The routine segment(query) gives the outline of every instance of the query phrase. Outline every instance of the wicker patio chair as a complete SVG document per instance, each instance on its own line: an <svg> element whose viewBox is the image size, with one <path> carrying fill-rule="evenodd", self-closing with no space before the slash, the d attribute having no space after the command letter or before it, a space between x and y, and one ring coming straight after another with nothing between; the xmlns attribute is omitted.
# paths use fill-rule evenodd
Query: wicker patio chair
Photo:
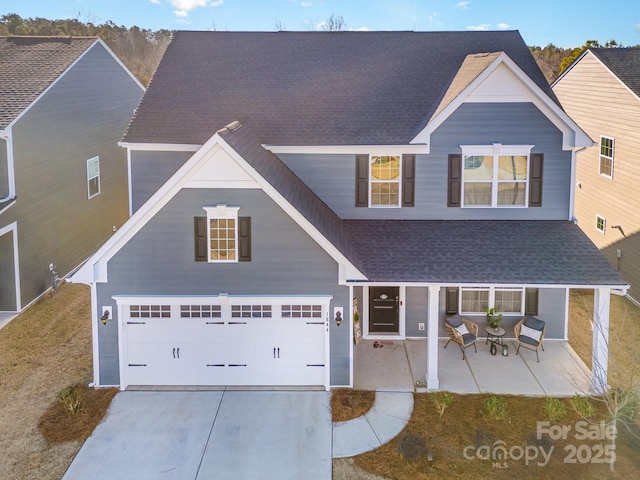
<svg viewBox="0 0 640 480"><path fill-rule="evenodd" d="M463 354L463 360L466 358L465 353L466 348L473 345L477 354L476 342L478 333L478 325L458 315L454 315L445 319L445 325L448 331L449 339L445 345L445 350L451 340L458 344Z"/></svg>
<svg viewBox="0 0 640 480"><path fill-rule="evenodd" d="M546 326L544 321L531 316L527 316L519 321L514 327L515 339L518 343L516 351L517 356L521 346L536 352L537 363L539 363L538 351L540 348L544 351L543 343Z"/></svg>

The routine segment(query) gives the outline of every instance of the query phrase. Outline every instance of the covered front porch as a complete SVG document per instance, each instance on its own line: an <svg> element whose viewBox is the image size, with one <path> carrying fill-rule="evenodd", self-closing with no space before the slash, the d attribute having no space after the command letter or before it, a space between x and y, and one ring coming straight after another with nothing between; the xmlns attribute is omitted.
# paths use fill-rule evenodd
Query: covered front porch
<svg viewBox="0 0 640 480"><path fill-rule="evenodd" d="M459 347L451 341L445 350L446 339L438 339L438 364L439 390L463 394L475 394L484 393L538 396L570 397L576 394L585 395L590 392L591 372L565 340L544 341L544 351L539 352L540 362L536 361L535 351L521 349L519 355L515 354L516 347L513 339L506 339L505 343L508 347L508 356L492 355L483 338L477 341L477 354L472 347L468 349L464 361ZM427 353L427 339L408 339L404 340L364 340L354 347L353 389L389 391L426 391Z"/></svg>

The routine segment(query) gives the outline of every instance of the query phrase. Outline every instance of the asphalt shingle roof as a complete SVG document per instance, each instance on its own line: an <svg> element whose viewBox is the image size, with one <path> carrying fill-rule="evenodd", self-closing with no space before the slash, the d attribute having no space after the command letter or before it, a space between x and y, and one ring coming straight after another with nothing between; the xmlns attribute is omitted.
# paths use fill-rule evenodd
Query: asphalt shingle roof
<svg viewBox="0 0 640 480"><path fill-rule="evenodd" d="M213 132L234 121L249 122L261 142L276 145L345 145L406 144L425 126L438 106L465 59L470 54L504 51L551 99L557 100L518 31L480 32L199 32L179 31L175 35L162 60L124 138L127 143L151 143L203 144Z"/></svg>
<svg viewBox="0 0 640 480"><path fill-rule="evenodd" d="M628 87L637 95L640 96L640 47L632 47L630 48L602 48L590 49L591 52L599 59Z"/></svg>
<svg viewBox="0 0 640 480"><path fill-rule="evenodd" d="M4 129L65 71L77 58L96 42L97 38L77 37L34 37L10 36L0 38L0 129Z"/></svg>
<svg viewBox="0 0 640 480"><path fill-rule="evenodd" d="M571 222L559 220L551 221L538 220L526 221L453 221L345 220L345 228L357 249L358 265L371 281L390 282L494 283L577 285L612 285L625 286L625 282L578 226Z"/></svg>

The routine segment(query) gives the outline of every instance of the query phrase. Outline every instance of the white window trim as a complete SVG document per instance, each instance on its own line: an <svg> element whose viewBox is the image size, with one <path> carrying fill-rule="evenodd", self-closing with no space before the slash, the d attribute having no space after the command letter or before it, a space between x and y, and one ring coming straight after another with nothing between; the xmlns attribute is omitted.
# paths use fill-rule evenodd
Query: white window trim
<svg viewBox="0 0 640 480"><path fill-rule="evenodd" d="M504 145L497 143L490 145L461 145L462 158L461 173L462 171L461 208L528 208L529 196L530 164L531 151L535 145ZM498 190L497 185L500 183L497 178L498 172L498 157L507 155L522 156L527 156L527 177L525 182L519 181L525 184L525 190L524 194L525 198L524 205L498 205ZM465 175L464 163L467 156L491 156L495 159L493 163L492 194L491 205L465 205L464 199ZM490 182L487 180L482 183Z"/></svg>
<svg viewBox="0 0 640 480"><path fill-rule="evenodd" d="M238 230L238 214L240 207L238 206L229 206L225 204L219 204L215 206L204 206L203 208L207 214L207 222L206 226L207 234L207 261L210 263L238 263L239 259ZM211 259L211 235L210 220L213 219L235 219L235 227L234 236L236 257L235 259L227 260Z"/></svg>
<svg viewBox="0 0 640 480"><path fill-rule="evenodd" d="M403 162L402 154L376 153L369 154L368 167L368 204L369 208L380 208L384 209L391 208L401 208L402 204L402 196ZM399 157L399 175L397 183L398 183L398 201L397 205L376 205L372 204L372 184L377 183L395 183L390 181L373 181L372 172L372 157Z"/></svg>
<svg viewBox="0 0 640 480"><path fill-rule="evenodd" d="M612 137L601 135L600 137L598 163L598 171L599 175L605 178L613 179L614 166L615 148L615 139ZM612 148L611 157L602 154L602 143L603 139L610 140L612 144ZM611 161L611 175L607 175L602 172L601 163L602 165L602 158L605 158Z"/></svg>
<svg viewBox="0 0 640 480"><path fill-rule="evenodd" d="M596 230L604 235L606 231L606 218L601 215L596 214L595 228ZM601 219L602 219L603 227L601 230L598 226L598 220Z"/></svg>
<svg viewBox="0 0 640 480"><path fill-rule="evenodd" d="M463 291L489 291L488 308L494 308L495 306L496 291L517 291L521 292L521 310L518 312L504 312L498 311L495 313L507 316L520 316L525 314L525 305L526 301L525 294L525 288L517 286L462 286L460 289L460 293L458 301L458 310L461 315L485 315L485 311L479 312L475 312L463 311L462 307L463 303L462 299Z"/></svg>
<svg viewBox="0 0 640 480"><path fill-rule="evenodd" d="M99 155L91 158L86 161L86 172L87 190L88 200L97 196L101 193L101 181L100 168ZM89 177L89 162L97 162L97 176L93 177ZM90 183L92 178L98 178L97 186L98 185L97 193L91 194Z"/></svg>

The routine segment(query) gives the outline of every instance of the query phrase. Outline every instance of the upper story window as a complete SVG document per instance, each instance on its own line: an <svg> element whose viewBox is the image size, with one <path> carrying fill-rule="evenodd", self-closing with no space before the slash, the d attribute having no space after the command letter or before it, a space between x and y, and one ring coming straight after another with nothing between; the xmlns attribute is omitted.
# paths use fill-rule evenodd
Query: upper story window
<svg viewBox="0 0 640 480"><path fill-rule="evenodd" d="M413 207L415 203L414 197L415 189L415 172L416 154L392 155L359 154L356 158L356 164L355 207L385 208Z"/></svg>
<svg viewBox="0 0 640 480"><path fill-rule="evenodd" d="M596 215L596 230L604 234L606 230L606 219L600 215Z"/></svg>
<svg viewBox="0 0 640 480"><path fill-rule="evenodd" d="M99 157L97 156L87 160L87 178L88 198L90 199L96 196L100 193L100 178Z"/></svg>
<svg viewBox="0 0 640 480"><path fill-rule="evenodd" d="M529 157L532 146L511 146L496 144L489 146L462 146L462 207L528 207L529 169Z"/></svg>
<svg viewBox="0 0 640 480"><path fill-rule="evenodd" d="M225 205L218 205L214 207L203 207L207 213L207 234L209 258L209 262L238 262L238 253L237 249L238 241L238 230L237 228L239 207L232 207Z"/></svg>
<svg viewBox="0 0 640 480"><path fill-rule="evenodd" d="M601 136L600 139L599 172L601 175L611 179L613 174L614 152L614 139L609 137Z"/></svg>
<svg viewBox="0 0 640 480"><path fill-rule="evenodd" d="M396 207L400 206L401 175L401 157L398 155L388 155L384 156L370 155L370 179L370 207Z"/></svg>

